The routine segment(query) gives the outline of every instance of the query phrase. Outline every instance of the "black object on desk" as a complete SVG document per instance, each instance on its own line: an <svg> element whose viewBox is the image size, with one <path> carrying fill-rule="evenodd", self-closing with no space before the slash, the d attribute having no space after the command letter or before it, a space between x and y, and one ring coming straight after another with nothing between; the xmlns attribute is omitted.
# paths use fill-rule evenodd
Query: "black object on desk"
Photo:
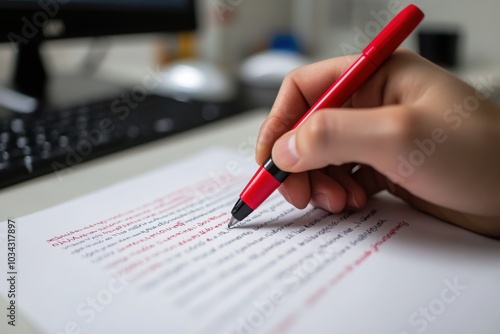
<svg viewBox="0 0 500 334"><path fill-rule="evenodd" d="M85 104L78 104L62 108L44 107L32 114L12 113L2 109L4 117L0 118L0 189L32 178L53 172L64 173L65 168L71 167L86 161L131 147L192 129L237 113L239 109L233 102L213 103L194 101L181 101L157 95L147 95L132 104L118 103L121 99L116 96ZM120 97L127 96L127 93L120 93Z"/></svg>
<svg viewBox="0 0 500 334"><path fill-rule="evenodd" d="M418 33L418 39L419 53L425 58L441 66L448 68L454 68L459 65L460 43L462 33L458 27L441 27L437 26L433 27L431 26L422 28Z"/></svg>
<svg viewBox="0 0 500 334"><path fill-rule="evenodd" d="M92 73L84 69L77 78L59 78L58 73L52 73L45 67L42 46L47 46L46 41L77 38L152 33L162 33L195 32L197 27L195 0L124 0L102 1L89 0L41 2L36 0L0 0L0 43L9 43L16 51L13 78L7 85L18 92L32 97L27 99L18 96L0 101L0 132L0 189L50 172L61 172L77 164L130 147L192 129L239 112L243 108L234 105L233 101L214 103L202 102L194 100L178 100L152 94L153 90L146 89L125 91L113 85L113 93L92 78ZM27 111L32 105L36 107L34 112ZM126 96L133 96L132 100L124 101Z"/></svg>

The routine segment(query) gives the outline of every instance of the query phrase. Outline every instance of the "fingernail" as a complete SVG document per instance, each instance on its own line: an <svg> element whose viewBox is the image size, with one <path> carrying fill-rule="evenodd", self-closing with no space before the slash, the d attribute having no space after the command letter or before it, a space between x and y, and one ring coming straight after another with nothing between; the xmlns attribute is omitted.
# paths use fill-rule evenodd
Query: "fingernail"
<svg viewBox="0 0 500 334"><path fill-rule="evenodd" d="M276 144L273 150L273 160L277 160L281 165L288 166L292 166L296 164L299 159L298 152L296 146L296 136L294 132L292 135L288 135L288 138L285 137L280 139Z"/></svg>
<svg viewBox="0 0 500 334"><path fill-rule="evenodd" d="M351 193L350 198L351 198L351 202L350 200L352 206L357 209L360 209L360 205L358 203L354 194L355 193Z"/></svg>
<svg viewBox="0 0 500 334"><path fill-rule="evenodd" d="M315 193L312 198L314 205L314 206L330 211L328 212L332 212L331 206L330 203L329 198L326 194L320 193Z"/></svg>

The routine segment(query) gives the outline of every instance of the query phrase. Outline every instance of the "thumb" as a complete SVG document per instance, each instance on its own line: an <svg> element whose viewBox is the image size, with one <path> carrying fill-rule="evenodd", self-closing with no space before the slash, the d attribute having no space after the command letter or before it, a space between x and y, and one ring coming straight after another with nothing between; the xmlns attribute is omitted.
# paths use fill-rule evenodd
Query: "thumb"
<svg viewBox="0 0 500 334"><path fill-rule="evenodd" d="M349 108L320 110L313 114L301 125L279 138L273 148L272 154L273 160L280 169L293 173L322 168L331 165L340 165L348 163L357 163L369 165L392 179L397 178L398 156L408 149L410 137L414 130L416 113L410 107L397 105L374 108L355 109Z"/></svg>

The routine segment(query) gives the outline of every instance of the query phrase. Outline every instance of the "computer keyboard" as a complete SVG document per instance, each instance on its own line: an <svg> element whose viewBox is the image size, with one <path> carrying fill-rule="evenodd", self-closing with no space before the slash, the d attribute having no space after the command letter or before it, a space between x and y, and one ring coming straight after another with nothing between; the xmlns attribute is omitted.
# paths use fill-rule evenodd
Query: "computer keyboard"
<svg viewBox="0 0 500 334"><path fill-rule="evenodd" d="M194 101L181 101L157 95L149 95L139 102L116 105L116 98L58 109L41 109L30 115L12 113L0 120L0 189L29 179L53 172L57 174L70 167L95 158L201 126L239 112L234 103L209 103Z"/></svg>

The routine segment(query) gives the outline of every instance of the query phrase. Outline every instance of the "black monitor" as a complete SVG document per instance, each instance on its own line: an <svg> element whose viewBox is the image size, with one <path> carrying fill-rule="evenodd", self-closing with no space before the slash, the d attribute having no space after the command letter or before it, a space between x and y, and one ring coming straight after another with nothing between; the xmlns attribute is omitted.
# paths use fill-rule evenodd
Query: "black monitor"
<svg viewBox="0 0 500 334"><path fill-rule="evenodd" d="M14 87L27 95L39 96L43 94L44 84L47 78L40 55L39 50L40 44L46 40L81 37L88 37L143 33L191 31L195 29L195 17L194 0L0 0L0 43L10 43L17 51L17 62L13 80Z"/></svg>

